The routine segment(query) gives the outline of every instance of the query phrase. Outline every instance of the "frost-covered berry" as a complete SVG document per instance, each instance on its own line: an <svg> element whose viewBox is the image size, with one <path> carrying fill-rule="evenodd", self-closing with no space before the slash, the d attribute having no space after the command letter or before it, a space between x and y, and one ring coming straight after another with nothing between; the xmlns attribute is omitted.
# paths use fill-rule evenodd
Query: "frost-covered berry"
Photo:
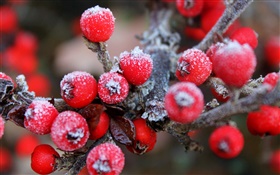
<svg viewBox="0 0 280 175"><path fill-rule="evenodd" d="M114 72L108 72L101 75L100 78L98 82L98 94L101 100L106 103L111 104L115 104L121 102L127 97L129 90L129 85L126 79L121 74Z"/></svg>
<svg viewBox="0 0 280 175"><path fill-rule="evenodd" d="M226 44L222 43L218 42L219 43L212 44L208 49L206 52L206 54L210 60L212 63L213 61L214 55L215 55L217 50L218 50Z"/></svg>
<svg viewBox="0 0 280 175"><path fill-rule="evenodd" d="M153 149L156 143L157 137L156 132L147 125L146 120L141 118L138 118L132 121L135 127L135 141L134 139L132 145L127 146L128 150L132 152L133 153L141 155L150 151Z"/></svg>
<svg viewBox="0 0 280 175"><path fill-rule="evenodd" d="M0 117L0 140L4 134L4 130L5 126L4 123L5 125L4 120L2 116L1 114Z"/></svg>
<svg viewBox="0 0 280 175"><path fill-rule="evenodd" d="M248 115L247 120L247 127L250 133L254 135L264 136L271 135L276 135L280 134L280 108L275 106L262 105L259 111L250 112Z"/></svg>
<svg viewBox="0 0 280 175"><path fill-rule="evenodd" d="M177 9L181 15L185 16L186 17L194 17L200 14L203 8L203 5L204 1L202 0L176 0L176 5Z"/></svg>
<svg viewBox="0 0 280 175"><path fill-rule="evenodd" d="M271 168L272 171L276 173L280 173L280 149L273 151L271 155L269 160L269 164Z"/></svg>
<svg viewBox="0 0 280 175"><path fill-rule="evenodd" d="M58 153L54 148L47 144L41 144L36 147L31 155L31 167L33 170L34 171L39 174L49 174L55 171L56 169L56 159L60 157Z"/></svg>
<svg viewBox="0 0 280 175"><path fill-rule="evenodd" d="M141 85L147 81L150 76L152 72L153 64L153 62L150 56L150 55L143 53L143 52L139 47L135 47L131 52L125 52L121 53L120 58L120 67L124 76L130 84L137 85Z"/></svg>
<svg viewBox="0 0 280 175"><path fill-rule="evenodd" d="M257 61L256 62L256 57L251 47L247 44L242 45L235 41L233 41L218 49L214 55L213 60L213 70L215 74L218 78L222 79L224 83L230 86L237 87L242 87L251 77L255 70L256 65Z"/></svg>
<svg viewBox="0 0 280 175"><path fill-rule="evenodd" d="M34 133L43 135L46 134L50 133L52 124L58 114L58 112L54 106L49 102L45 100L36 99L32 101L32 102L28 107L25 112L24 116L24 124L25 128Z"/></svg>
<svg viewBox="0 0 280 175"><path fill-rule="evenodd" d="M185 51L184 51L177 63L176 76L180 81L184 81L191 82L197 85L197 86L202 84L209 76L212 71L212 64L208 57L201 50L195 49L189 49Z"/></svg>
<svg viewBox="0 0 280 175"><path fill-rule="evenodd" d="M90 74L86 72L82 71L74 71L64 76L60 83L61 93L61 95L65 102L70 106L76 108L81 108L91 103L96 96L97 94L97 83L94 77Z"/></svg>
<svg viewBox="0 0 280 175"><path fill-rule="evenodd" d="M165 108L167 112L170 119L180 123L186 124L192 122L199 117L204 107L204 98L202 93L200 89L194 84L190 82L180 82L173 85L172 85L166 94L164 102Z"/></svg>
<svg viewBox="0 0 280 175"><path fill-rule="evenodd" d="M244 144L244 138L242 133L236 127L225 125L227 126L222 126L214 130L211 134L209 140L209 145L211 150L219 157L228 159L233 158L239 155L243 148Z"/></svg>
<svg viewBox="0 0 280 175"><path fill-rule="evenodd" d="M270 86L269 90L271 90L275 87L277 83L280 79L280 74L275 72L270 72L272 73L269 73L264 77L263 84L271 85Z"/></svg>
<svg viewBox="0 0 280 175"><path fill-rule="evenodd" d="M121 149L116 145L112 143L107 142L99 145L93 148L89 153L87 157L86 162L87 168L90 175L101 175L99 174L106 175L119 175L122 171L124 166L125 160L124 154L123 153Z"/></svg>
<svg viewBox="0 0 280 175"><path fill-rule="evenodd" d="M52 127L51 128L51 136L52 140L56 146L62 150L67 151L72 151L83 147L86 143L89 137L89 131L88 126L86 121L81 115L76 112L72 111L64 111L59 114L53 123Z"/></svg>
<svg viewBox="0 0 280 175"><path fill-rule="evenodd" d="M103 42L108 40L111 36L114 30L115 24L115 19L111 11L107 8L103 8L97 5L97 6L89 8L90 9L85 10L81 16L80 21L80 25L83 35L88 39L93 42Z"/></svg>
<svg viewBox="0 0 280 175"><path fill-rule="evenodd" d="M89 123L89 128L90 134L89 139L94 140L96 140L104 136L108 130L110 122L110 119L106 112L102 112L101 114L98 122L96 126L92 128L90 124L91 120L86 121Z"/></svg>
<svg viewBox="0 0 280 175"><path fill-rule="evenodd" d="M280 60L280 36L271 36L265 44L264 49L265 53L265 57L269 64L273 67L279 68Z"/></svg>
<svg viewBox="0 0 280 175"><path fill-rule="evenodd" d="M248 27L242 27L236 30L231 34L230 39L235 40L241 44L247 44L245 43L249 44L254 50L257 47L258 43L258 37L257 39L258 35L257 34L252 28Z"/></svg>

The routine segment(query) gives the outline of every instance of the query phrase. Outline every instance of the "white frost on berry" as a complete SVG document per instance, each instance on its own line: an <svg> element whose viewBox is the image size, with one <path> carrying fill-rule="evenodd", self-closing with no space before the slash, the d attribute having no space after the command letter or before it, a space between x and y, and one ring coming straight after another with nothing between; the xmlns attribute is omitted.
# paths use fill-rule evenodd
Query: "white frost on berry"
<svg viewBox="0 0 280 175"><path fill-rule="evenodd" d="M195 100L189 93L181 91L177 92L179 93L176 93L174 97L176 102L179 106L185 107L190 106L195 102Z"/></svg>
<svg viewBox="0 0 280 175"><path fill-rule="evenodd" d="M121 92L121 86L119 81L115 81L113 78L111 79L107 82L105 86L107 87L110 92L110 95L116 94L120 94Z"/></svg>
<svg viewBox="0 0 280 175"><path fill-rule="evenodd" d="M73 144L78 144L80 141L84 136L84 130L81 128L79 128L74 131L69 131L67 135L69 141L75 143Z"/></svg>
<svg viewBox="0 0 280 175"><path fill-rule="evenodd" d="M99 173L107 173L111 171L111 170L108 160L104 160L98 159L99 160L95 161L92 167Z"/></svg>

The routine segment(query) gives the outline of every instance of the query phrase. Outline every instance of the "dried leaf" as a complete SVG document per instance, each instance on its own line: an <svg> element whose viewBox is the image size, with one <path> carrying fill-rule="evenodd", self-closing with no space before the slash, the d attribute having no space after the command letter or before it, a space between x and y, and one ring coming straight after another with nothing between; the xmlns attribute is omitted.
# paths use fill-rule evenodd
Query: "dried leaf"
<svg viewBox="0 0 280 175"><path fill-rule="evenodd" d="M130 119L118 116L119 117L114 117L111 119L110 126L110 130L114 139L121 143L121 144L128 145L132 145L133 141L135 138L135 127L133 123Z"/></svg>
<svg viewBox="0 0 280 175"><path fill-rule="evenodd" d="M13 122L17 125L23 127L24 127L24 117L26 116L24 116L27 106L23 105L18 105L11 109L7 115L8 119Z"/></svg>

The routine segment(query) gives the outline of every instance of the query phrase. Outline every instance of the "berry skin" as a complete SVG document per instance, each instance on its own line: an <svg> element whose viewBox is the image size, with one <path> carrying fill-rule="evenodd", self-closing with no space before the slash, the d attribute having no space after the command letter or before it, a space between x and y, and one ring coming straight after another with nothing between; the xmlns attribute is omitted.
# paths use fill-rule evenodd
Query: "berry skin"
<svg viewBox="0 0 280 175"><path fill-rule="evenodd" d="M51 138L55 145L62 150L67 151L73 151L83 147L86 143L89 137L89 131L88 126L86 121L81 115L76 112L72 111L64 111L59 114L53 123L52 127L51 128Z"/></svg>
<svg viewBox="0 0 280 175"><path fill-rule="evenodd" d="M268 73L264 78L263 84L265 84L270 85L270 86L269 90L271 91L276 85L280 78L280 74L275 72L271 72L273 73Z"/></svg>
<svg viewBox="0 0 280 175"><path fill-rule="evenodd" d="M194 17L200 14L203 8L203 0L176 0L176 5L177 9L181 15L182 15L186 17Z"/></svg>
<svg viewBox="0 0 280 175"><path fill-rule="evenodd" d="M274 151L271 156L269 161L269 165L270 165L272 171L276 173L280 173L280 149L279 149L275 151Z"/></svg>
<svg viewBox="0 0 280 175"><path fill-rule="evenodd" d="M40 143L39 139L34 135L30 134L24 134L26 135L22 135L17 141L16 145L15 150L17 154L17 156L22 156L22 157L26 156L30 156L35 148L35 147L39 145Z"/></svg>
<svg viewBox="0 0 280 175"><path fill-rule="evenodd" d="M80 19L80 25L83 35L88 39L93 42L103 42L108 40L111 36L114 30L115 24L115 19L110 9L97 6L95 6L84 11Z"/></svg>
<svg viewBox="0 0 280 175"><path fill-rule="evenodd" d="M80 108L84 107L89 104L93 101L97 94L97 83L94 77L88 73L87 72L79 71L74 71L64 76L60 83L61 93L61 95L65 102L70 106L76 108Z"/></svg>
<svg viewBox="0 0 280 175"><path fill-rule="evenodd" d="M216 23L223 13L225 8L224 7L222 8L215 8L205 11L201 14L201 28L205 31L203 32L208 33Z"/></svg>
<svg viewBox="0 0 280 175"><path fill-rule="evenodd" d="M202 84L209 76L212 71L212 64L208 57L207 58L206 54L201 51L197 49L189 49L185 51L184 51L182 55L179 59L177 65L176 73L176 77L181 81L186 81L191 82L197 85L197 86Z"/></svg>
<svg viewBox="0 0 280 175"><path fill-rule="evenodd" d="M56 159L60 157L56 150L52 147L49 145L45 144L41 144L36 147L31 155L31 167L33 170L35 172L39 174L49 174L55 171L56 169Z"/></svg>
<svg viewBox="0 0 280 175"><path fill-rule="evenodd" d="M211 150L218 156L222 158L228 159L233 158L239 155L243 148L244 144L244 139L243 135L236 127L230 126L226 125L228 126L222 126L214 130L211 134L209 140L209 145Z"/></svg>
<svg viewBox="0 0 280 175"><path fill-rule="evenodd" d="M215 74L218 78L222 79L224 83L230 86L241 88L251 77L255 70L256 65L257 61L256 62L256 57L251 47L247 44L242 45L235 41L231 42L230 42L217 50L213 57L213 70Z"/></svg>
<svg viewBox="0 0 280 175"><path fill-rule="evenodd" d="M2 175L3 172L3 175L6 173L4 172L9 172L11 170L12 166L12 156L11 152L7 149L1 146L0 149L0 174Z"/></svg>
<svg viewBox="0 0 280 175"><path fill-rule="evenodd" d="M197 41L201 41L206 35L206 33L201 28L195 27L191 27L187 26L187 28L186 26L184 32L186 36Z"/></svg>
<svg viewBox="0 0 280 175"><path fill-rule="evenodd" d="M3 136L4 134L5 124L4 126L5 123L3 118L1 114L0 117L0 140Z"/></svg>
<svg viewBox="0 0 280 175"><path fill-rule="evenodd" d="M114 104L122 102L127 96L129 91L129 85L127 81L121 74L114 72L108 72L101 75L99 80L98 83L98 94L101 100L105 103L110 104Z"/></svg>
<svg viewBox="0 0 280 175"><path fill-rule="evenodd" d="M135 47L130 53L128 52L123 52L120 56L120 67L123 73L123 75L129 83L137 86L140 85L144 84L149 78L152 72L153 64L153 62L150 56L150 55L143 53L143 52L139 47Z"/></svg>
<svg viewBox="0 0 280 175"><path fill-rule="evenodd" d="M271 135L276 135L280 134L280 108L278 107L270 106L266 105L262 105L259 111L250 112L248 115L246 125L247 123L247 127L250 133L254 135L264 136Z"/></svg>
<svg viewBox="0 0 280 175"><path fill-rule="evenodd" d="M5 5L4 6L0 6L0 13L1 19L0 28L0 32L7 33L8 33L12 32L16 30L18 24L18 20L16 12L10 7Z"/></svg>
<svg viewBox="0 0 280 175"><path fill-rule="evenodd" d="M93 148L89 153L87 157L86 162L87 168L90 175L100 175L98 174L107 175L119 175L122 171L124 166L125 160L124 154L123 153L121 149L116 145L112 143L103 143Z"/></svg>
<svg viewBox="0 0 280 175"><path fill-rule="evenodd" d="M212 44L208 49L206 52L206 54L210 60L212 63L213 61L214 55L216 54L217 50L218 50L226 44L222 43L218 42L219 43Z"/></svg>
<svg viewBox="0 0 280 175"><path fill-rule="evenodd" d="M272 36L265 44L264 48L265 56L266 59L271 66L274 67L278 68L280 63L280 36Z"/></svg>
<svg viewBox="0 0 280 175"><path fill-rule="evenodd" d="M17 34L15 40L15 47L20 50L21 50L22 53L36 53L38 46L38 42L36 36L31 33L22 31L18 33Z"/></svg>
<svg viewBox="0 0 280 175"><path fill-rule="evenodd" d="M102 112L100 116L98 124L93 128L92 129L90 123L89 126L90 134L89 139L94 140L96 140L104 136L108 130L110 122L110 118L109 117L106 113L107 112ZM91 120L87 121L90 122L90 121Z"/></svg>
<svg viewBox="0 0 280 175"><path fill-rule="evenodd" d="M32 101L32 102L28 107L25 112L24 116L24 124L25 128L34 133L42 135L47 134L51 132L51 127L54 121L58 114L58 112L54 106L52 104L45 100L36 100L36 99Z"/></svg>
<svg viewBox="0 0 280 175"><path fill-rule="evenodd" d="M249 44L254 50L257 47L258 43L257 34L254 30L249 27L243 27L241 28L240 28L236 30L231 34L230 38L231 40L235 40L241 44L247 44L245 43Z"/></svg>
<svg viewBox="0 0 280 175"><path fill-rule="evenodd" d="M35 92L36 96L45 97L46 97L50 94L51 86L50 79L49 81L48 77L42 74L34 73L36 74L32 74L27 77L26 78L27 83L29 88L29 91L31 91Z"/></svg>
<svg viewBox="0 0 280 175"><path fill-rule="evenodd" d="M180 123L186 124L192 122L199 117L204 107L204 99L203 95L201 91L195 84L188 82L180 82L171 86L167 93L166 94L164 103L165 107L166 110L170 119Z"/></svg>
<svg viewBox="0 0 280 175"><path fill-rule="evenodd" d="M156 143L157 137L156 132L147 125L146 120L145 120L141 118L138 118L134 120L133 121L135 128L135 140L134 140L132 145L128 146L127 147L130 152L141 155L150 151L153 149Z"/></svg>

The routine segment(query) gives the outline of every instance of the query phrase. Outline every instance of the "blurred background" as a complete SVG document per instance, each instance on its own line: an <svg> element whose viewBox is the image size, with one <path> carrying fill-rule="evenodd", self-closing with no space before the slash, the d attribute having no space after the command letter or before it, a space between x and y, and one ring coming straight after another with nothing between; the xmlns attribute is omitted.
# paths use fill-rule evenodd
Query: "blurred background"
<svg viewBox="0 0 280 175"><path fill-rule="evenodd" d="M145 0L107 0L71 0L67 1L59 0L1 0L0 7L1 36L0 51L0 71L4 72L13 78L20 74L24 74L31 90L35 92L37 96L60 98L59 82L64 75L75 70L81 70L89 72L97 79L103 71L102 66L96 58L96 54L87 49L83 41L79 25L79 19L84 10L97 5L110 8L116 19L115 31L108 42L108 50L112 58L124 51L129 51L140 44L135 36L144 32L149 26L148 14ZM280 136L259 138L250 134L246 127L246 114L232 117L244 135L245 139L245 146L239 157L229 160L225 160L217 157L208 149L208 138L213 128L208 128L194 133L192 137L201 143L205 148L204 153L185 152L183 147L167 133L158 132L158 140L154 150L145 155L140 156L132 154L122 147L126 157L126 164L122 174L147 174L210 175L214 174L223 175L270 175L277 174L272 171L269 162L272 152L280 148ZM235 23L234 30L244 26L253 28L258 35L258 45L255 51L258 61L257 69L253 77L265 76L268 72L279 71L277 66L269 57L265 48L273 37L279 45L276 53L280 57L279 44L280 26L280 0L274 1L255 1L241 16ZM41 143L47 143L53 145L48 135L42 136L35 135L24 129L8 121L5 125L5 133L0 142L0 174L23 175L35 174L30 167L30 154L35 146ZM177 12L173 1L165 0L167 6L173 9L175 13L171 25L175 31L181 34L181 44L180 51L191 47L198 43L208 31L193 32L190 28L197 28L202 18L199 16L193 19L185 18ZM205 90L205 101L210 101L214 96ZM231 30L224 37L230 36ZM63 172L58 172L54 174L63 174ZM212 3L221 2L218 0Z"/></svg>

